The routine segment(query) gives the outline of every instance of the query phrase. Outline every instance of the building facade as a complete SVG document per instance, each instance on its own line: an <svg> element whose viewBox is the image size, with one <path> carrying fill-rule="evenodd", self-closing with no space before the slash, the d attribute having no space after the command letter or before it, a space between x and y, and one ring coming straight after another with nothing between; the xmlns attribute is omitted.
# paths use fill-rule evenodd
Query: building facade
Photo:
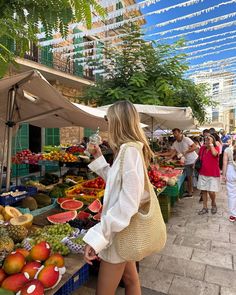
<svg viewBox="0 0 236 295"><path fill-rule="evenodd" d="M231 132L235 131L236 126L235 115L235 105L236 99L234 78L235 80L235 74L231 72L223 71L211 72L201 72L197 74L190 76L196 84L204 83L209 86L208 94L213 100L217 105L213 108L208 108L207 111L207 118L206 118L209 122L213 122L217 127L217 123L224 128L227 132Z"/></svg>

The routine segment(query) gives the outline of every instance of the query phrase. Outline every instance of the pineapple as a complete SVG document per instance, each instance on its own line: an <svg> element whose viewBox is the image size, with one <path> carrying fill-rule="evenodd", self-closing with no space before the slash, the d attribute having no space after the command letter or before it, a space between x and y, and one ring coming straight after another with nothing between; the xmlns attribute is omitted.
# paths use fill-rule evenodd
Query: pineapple
<svg viewBox="0 0 236 295"><path fill-rule="evenodd" d="M15 243L19 243L23 241L26 237L28 233L28 231L24 226L18 225L9 225L7 228L8 233L11 238L12 238Z"/></svg>

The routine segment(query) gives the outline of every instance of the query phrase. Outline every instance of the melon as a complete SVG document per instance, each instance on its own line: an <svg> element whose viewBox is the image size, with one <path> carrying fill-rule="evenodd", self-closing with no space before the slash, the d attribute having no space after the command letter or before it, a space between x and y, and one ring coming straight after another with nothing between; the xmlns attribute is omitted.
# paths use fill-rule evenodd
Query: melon
<svg viewBox="0 0 236 295"><path fill-rule="evenodd" d="M8 221L12 218L18 217L22 215L22 213L17 209L13 207L9 206L5 206L3 214L5 220Z"/></svg>
<svg viewBox="0 0 236 295"><path fill-rule="evenodd" d="M69 198L61 197L62 198L58 198L57 201L57 202L59 205L65 201L69 200Z"/></svg>
<svg viewBox="0 0 236 295"><path fill-rule="evenodd" d="M33 215L28 213L25 214L17 217L15 217L10 219L10 224L15 226L18 225L25 226L23 227L30 228L32 226L33 220Z"/></svg>
<svg viewBox="0 0 236 295"><path fill-rule="evenodd" d="M94 213L97 213L101 210L102 206L102 205L99 199L97 199L93 201L88 207L89 210Z"/></svg>
<svg viewBox="0 0 236 295"><path fill-rule="evenodd" d="M97 214L93 216L93 219L97 221L100 221L101 219L101 213L97 213Z"/></svg>
<svg viewBox="0 0 236 295"><path fill-rule="evenodd" d="M47 220L52 223L55 224L60 224L65 223L71 220L74 220L75 219L77 215L77 211L68 211L64 212L52 215L47 217Z"/></svg>
<svg viewBox="0 0 236 295"><path fill-rule="evenodd" d="M77 219L82 220L84 220L90 218L91 214L87 212L83 211L80 211L77 215Z"/></svg>
<svg viewBox="0 0 236 295"><path fill-rule="evenodd" d="M61 208L65 210L77 210L81 209L84 205L82 201L76 200L67 200L63 202L60 205Z"/></svg>

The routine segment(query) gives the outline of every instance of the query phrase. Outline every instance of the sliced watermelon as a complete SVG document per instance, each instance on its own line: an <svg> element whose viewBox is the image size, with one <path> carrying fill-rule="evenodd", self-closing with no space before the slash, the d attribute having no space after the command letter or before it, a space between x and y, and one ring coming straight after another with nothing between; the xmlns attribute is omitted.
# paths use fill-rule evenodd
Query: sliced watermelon
<svg viewBox="0 0 236 295"><path fill-rule="evenodd" d="M98 213L100 210L102 206L102 205L99 199L97 199L91 203L88 207L89 210L94 213Z"/></svg>
<svg viewBox="0 0 236 295"><path fill-rule="evenodd" d="M77 217L76 218L80 220L85 220L91 217L91 214L87 212L84 211L80 211L77 215Z"/></svg>
<svg viewBox="0 0 236 295"><path fill-rule="evenodd" d="M47 220L52 223L55 224L62 224L75 219L77 215L77 211L67 211L65 212L64 212L52 215L47 217Z"/></svg>
<svg viewBox="0 0 236 295"><path fill-rule="evenodd" d="M60 207L65 210L77 210L81 209L84 205L82 201L77 200L73 200L69 199L71 200L66 200L60 204Z"/></svg>
<svg viewBox="0 0 236 295"><path fill-rule="evenodd" d="M65 201L70 200L72 199L69 198L62 197L57 199L57 203L60 204Z"/></svg>
<svg viewBox="0 0 236 295"><path fill-rule="evenodd" d="M93 219L97 221L100 221L101 219L101 213L97 213L97 214L93 216Z"/></svg>

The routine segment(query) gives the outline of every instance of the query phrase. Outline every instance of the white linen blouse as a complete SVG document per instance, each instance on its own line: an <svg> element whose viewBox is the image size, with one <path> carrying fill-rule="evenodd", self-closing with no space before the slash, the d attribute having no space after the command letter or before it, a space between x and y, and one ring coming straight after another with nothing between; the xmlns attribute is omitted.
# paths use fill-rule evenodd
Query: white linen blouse
<svg viewBox="0 0 236 295"><path fill-rule="evenodd" d="M101 156L92 162L89 166L90 169L102 177L106 181L106 185L103 203L103 209L101 218L101 222L100 222L90 229L88 231L84 237L83 240L93 248L98 253L107 248L111 248L113 238L116 233L121 231L129 225L131 217L136 213L137 213L141 203L146 202L149 194L144 190L144 172L142 159L139 151L134 147L127 147L124 158L122 175L120 171L120 158L122 150L126 144L120 146L120 150L112 166L108 164L103 156ZM121 176L122 178L122 185L121 182Z"/></svg>

